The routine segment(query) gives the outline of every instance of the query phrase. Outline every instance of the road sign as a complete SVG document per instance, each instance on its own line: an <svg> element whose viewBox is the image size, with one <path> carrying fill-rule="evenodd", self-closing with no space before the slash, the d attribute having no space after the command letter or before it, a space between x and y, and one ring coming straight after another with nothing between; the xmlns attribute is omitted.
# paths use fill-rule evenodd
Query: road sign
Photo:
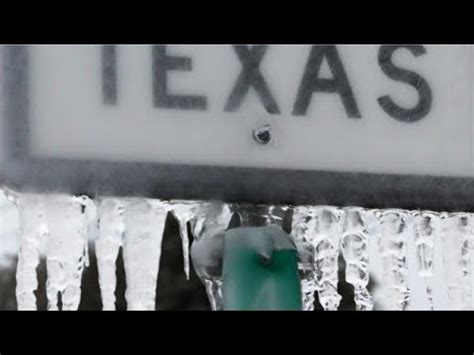
<svg viewBox="0 0 474 355"><path fill-rule="evenodd" d="M472 47L432 45L323 45L257 45L253 46L215 45L33 45L3 47L3 73L4 112L2 119L3 154L0 174L4 183L17 188L95 194L129 195L186 199L219 199L244 202L303 203L437 209L474 209L473 120L472 114L473 82Z"/></svg>

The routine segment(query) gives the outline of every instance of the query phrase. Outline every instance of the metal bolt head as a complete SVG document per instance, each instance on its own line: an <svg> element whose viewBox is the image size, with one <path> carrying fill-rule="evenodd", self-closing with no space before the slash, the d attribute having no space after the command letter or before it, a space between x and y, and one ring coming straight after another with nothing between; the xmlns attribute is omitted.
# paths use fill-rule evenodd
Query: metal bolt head
<svg viewBox="0 0 474 355"><path fill-rule="evenodd" d="M266 124L254 130L253 131L253 137L256 142L261 145L266 145L270 143L273 139L273 134L272 127L268 124Z"/></svg>

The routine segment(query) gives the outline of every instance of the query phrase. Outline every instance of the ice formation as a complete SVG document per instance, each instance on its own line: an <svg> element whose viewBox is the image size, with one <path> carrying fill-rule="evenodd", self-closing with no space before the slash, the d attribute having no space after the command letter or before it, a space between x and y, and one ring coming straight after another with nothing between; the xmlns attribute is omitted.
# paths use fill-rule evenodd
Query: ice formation
<svg viewBox="0 0 474 355"><path fill-rule="evenodd" d="M188 225L194 218L201 203L194 201L173 201L172 206L172 212L178 222L179 226L180 236L182 243L183 256L184 264L184 271L188 280L190 275L190 249L188 233Z"/></svg>
<svg viewBox="0 0 474 355"><path fill-rule="evenodd" d="M86 207L82 198L59 195L60 196L49 196L44 200L45 217L48 228L48 237L46 245L47 269L47 282L46 286L49 310L77 310L80 302L82 274L85 266L88 266L88 242L89 220L85 211Z"/></svg>
<svg viewBox="0 0 474 355"><path fill-rule="evenodd" d="M441 235L443 258L447 280L448 297L450 302L450 308L466 310L472 309L471 288L471 279L472 219L471 215L466 213L446 213L442 215L441 224L442 224Z"/></svg>
<svg viewBox="0 0 474 355"><path fill-rule="evenodd" d="M295 208L293 216L293 229L292 233L295 239L302 242L312 249L313 258L311 271L303 270L302 287L302 291L304 299L303 302L305 310L312 310L314 301L314 291L318 292L319 300L322 306L326 310L337 310L340 302L341 298L337 290L338 282L338 260L340 249L340 239L342 231L342 227L341 218L343 214L341 210L335 207L327 206L302 206Z"/></svg>
<svg viewBox="0 0 474 355"><path fill-rule="evenodd" d="M395 209L373 210L358 207L308 206L257 206L229 204L209 201L168 201L140 198L99 197L95 200L85 196L20 193L5 189L5 194L17 206L20 222L16 293L19 310L37 310L35 293L38 288L37 268L42 257L46 260L48 310L75 310L79 308L81 297L81 279L88 262L88 240L94 240L103 310L115 310L116 274L117 258L122 247L126 279L126 301L129 310L154 310L163 234L168 213L172 213L179 223L185 274L189 278L191 260L207 291L213 311L222 309L222 280L219 272L223 261L215 257L222 247L222 232L228 228L232 216L238 215L242 226L283 225L288 213L292 212L291 232L298 250L304 309L313 311L316 293L324 310L338 310L341 299L338 288L339 257L345 260L345 280L353 287L356 310L370 310L376 307L370 282L373 272L381 271L384 308L400 310L413 309L411 275L417 275L416 284L422 285L429 309L472 309L472 249L474 238L472 214L457 212L410 211ZM369 257L369 245L376 242L378 246L376 258L381 262L380 270L375 270ZM195 239L189 248L188 227Z"/></svg>
<svg viewBox="0 0 474 355"><path fill-rule="evenodd" d="M17 283L16 292L17 304L19 310L37 310L35 291L38 289L37 268L40 262L40 245L47 233L47 229L44 217L44 211L42 197L35 195L24 195L14 199L19 212L20 222L20 238L16 279Z"/></svg>
<svg viewBox="0 0 474 355"><path fill-rule="evenodd" d="M47 268L47 282L46 286L49 310L77 310L79 306L81 293L81 282L83 270L88 264L88 236L92 231L91 223L92 217L90 211L94 211L92 201L84 196L77 197L53 194L49 195L29 194L21 194L11 191L7 191L7 195L17 206L20 218L20 242L17 272L17 289L16 289L18 309L23 310L33 310L37 309L35 292L38 287L37 271L42 251L45 255ZM90 212L85 212L88 206Z"/></svg>
<svg viewBox="0 0 474 355"><path fill-rule="evenodd" d="M124 215L125 205L124 201L117 199L109 198L101 201L99 208L99 234L95 244L96 255L99 273L99 282L100 286L103 310L115 310L115 294L117 281L116 278L116 263L119 251L123 244L123 237L125 230Z"/></svg>
<svg viewBox="0 0 474 355"><path fill-rule="evenodd" d="M127 308L130 310L155 310L155 303L156 289L161 253L161 244L166 220L169 209L169 205L163 202L157 200L153 200L137 199L139 200L129 202L124 214L125 227L123 246L123 252L126 276L126 282L127 286L125 295L127 302Z"/></svg>
<svg viewBox="0 0 474 355"><path fill-rule="evenodd" d="M369 279L369 272L368 239L369 237L367 227L368 221L367 214L371 212L361 208L346 208L343 221L343 231L341 245L342 253L346 264L345 273L346 281L354 286L354 298L357 310L373 310L373 301L368 289Z"/></svg>
<svg viewBox="0 0 474 355"><path fill-rule="evenodd" d="M195 210L195 214L191 222L191 227L193 235L195 239L191 249L193 265L198 275L205 285L206 290L211 306L213 310L222 310L222 289L221 260L215 255L220 255L223 247L222 232L228 228L232 215L231 205L214 202L201 202L196 205Z"/></svg>
<svg viewBox="0 0 474 355"><path fill-rule="evenodd" d="M433 298L432 281L434 274L434 244L437 237L436 231L439 229L439 214L435 212L425 211L418 211L414 213L415 218L414 225L414 239L416 251L417 273L424 280L428 299L431 310L434 308Z"/></svg>
<svg viewBox="0 0 474 355"><path fill-rule="evenodd" d="M380 223L378 243L382 261L384 288L387 302L389 309L400 310L404 310L408 309L410 300L410 291L408 283L407 248L407 239L411 232L411 226L409 222L410 214L406 211L394 209L375 211Z"/></svg>

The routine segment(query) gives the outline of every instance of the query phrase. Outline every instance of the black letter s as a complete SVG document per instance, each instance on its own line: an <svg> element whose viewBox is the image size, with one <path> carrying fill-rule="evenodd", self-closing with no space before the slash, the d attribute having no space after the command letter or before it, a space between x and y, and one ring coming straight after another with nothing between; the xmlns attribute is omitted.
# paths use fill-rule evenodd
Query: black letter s
<svg viewBox="0 0 474 355"><path fill-rule="evenodd" d="M382 45L379 50L378 59L379 64L383 72L390 78L394 80L406 83L412 86L417 90L419 97L418 103L412 108L403 108L399 106L387 95L378 98L378 103L387 114L396 119L403 122L415 122L426 116L430 111L432 104L432 91L426 80L418 74L412 71L395 66L392 61L392 54L398 49L403 48L407 49L416 57L425 54L427 49L420 45L395 46L389 45Z"/></svg>

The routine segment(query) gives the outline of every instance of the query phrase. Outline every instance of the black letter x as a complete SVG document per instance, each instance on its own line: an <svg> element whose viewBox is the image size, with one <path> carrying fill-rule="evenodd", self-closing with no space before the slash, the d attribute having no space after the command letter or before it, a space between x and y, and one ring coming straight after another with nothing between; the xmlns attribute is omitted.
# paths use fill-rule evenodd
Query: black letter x
<svg viewBox="0 0 474 355"><path fill-rule="evenodd" d="M279 114L280 112L278 107L260 71L259 66L265 53L268 49L268 45L256 45L249 49L247 46L238 45L232 45L242 65L242 70L230 95L225 106L225 111L235 112L240 107L250 87L254 88L267 111L271 114Z"/></svg>

